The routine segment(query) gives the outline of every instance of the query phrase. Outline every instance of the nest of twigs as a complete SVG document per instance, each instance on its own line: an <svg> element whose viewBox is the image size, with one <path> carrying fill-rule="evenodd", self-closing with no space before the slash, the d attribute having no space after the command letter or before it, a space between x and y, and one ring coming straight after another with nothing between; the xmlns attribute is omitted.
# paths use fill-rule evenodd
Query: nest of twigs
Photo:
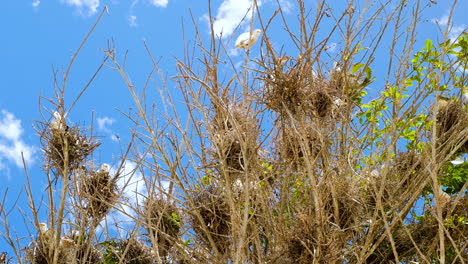
<svg viewBox="0 0 468 264"><path fill-rule="evenodd" d="M313 159L319 154L321 150L324 146L324 142L323 142L318 138L314 136L313 137L314 133L310 133L303 138L299 135L297 133L283 132L280 139L278 143L279 155L282 161L292 165L303 164L305 158Z"/></svg>
<svg viewBox="0 0 468 264"><path fill-rule="evenodd" d="M221 188L214 186L208 186L204 189L200 189L195 192L193 197L194 207L190 213L191 221L191 225L197 236L207 247L213 250L216 246L217 251L224 254L229 250L230 242L231 223L230 208L228 204ZM212 240L213 244L209 241Z"/></svg>
<svg viewBox="0 0 468 264"><path fill-rule="evenodd" d="M69 127L67 126L62 129L53 128L49 125L44 128L44 130L41 134L41 139L43 143L46 160L46 170L53 169L60 175L66 166L69 173L78 168L86 159L101 143L97 142L94 138L88 136L78 127ZM66 157L69 161L65 164Z"/></svg>
<svg viewBox="0 0 468 264"><path fill-rule="evenodd" d="M52 237L46 239L44 238L32 242L30 247L25 248L26 258L27 261L33 264L47 264L52 262L53 254L53 250L59 250L58 263L63 264L73 263L88 264L93 264L101 262L101 255L97 249L92 245L88 243L81 244L68 238L60 242L58 249L55 249L53 244Z"/></svg>
<svg viewBox="0 0 468 264"><path fill-rule="evenodd" d="M179 239L182 224L181 219L180 212L174 203L159 197L150 197L146 199L143 212L146 223L146 228L150 237L150 241L156 241L158 250L161 257L166 257L169 251Z"/></svg>
<svg viewBox="0 0 468 264"><path fill-rule="evenodd" d="M234 172L244 171L246 167L246 161L251 160L255 160L257 146L258 128L257 121L248 110L241 106L235 105L230 108L229 112L225 112L220 109L217 111L223 111L217 113L213 119L212 140L216 150L212 155L216 161L221 166L219 171L227 169L227 171Z"/></svg>
<svg viewBox="0 0 468 264"><path fill-rule="evenodd" d="M377 195L380 191L381 186L384 185L383 191L381 199L384 206L392 205L396 206L395 202L402 199L403 195L409 198L408 195L412 190L422 182L425 176L422 172L424 167L422 154L414 151L409 151L407 152L399 152L388 166L382 166L374 177L370 179L374 188L373 192L369 198L369 205L376 206Z"/></svg>
<svg viewBox="0 0 468 264"><path fill-rule="evenodd" d="M448 144L456 146L460 141L465 141L461 145L457 152L464 153L468 152L468 133L465 128L468 126L468 111L459 103L454 102L450 102L439 110L437 114L437 135L439 139L440 144L444 145ZM460 132L464 130L466 131L461 135Z"/></svg>
<svg viewBox="0 0 468 264"><path fill-rule="evenodd" d="M38 240L39 241L35 241L31 242L31 246L28 247L24 249L24 250L26 254L26 260L31 263L34 264L46 264L50 263L49 260L53 258L53 246ZM67 260L67 255L64 251L59 249L58 263L62 264L68 263Z"/></svg>
<svg viewBox="0 0 468 264"><path fill-rule="evenodd" d="M74 254L74 258L71 259L76 259L76 263L91 264L98 263L102 260L100 252L99 252L96 247L89 243L85 243L83 244L77 244L75 248Z"/></svg>
<svg viewBox="0 0 468 264"><path fill-rule="evenodd" d="M356 229L360 229L359 225L362 224L363 219L367 217L365 213L366 206L360 197L363 197L363 190L359 187L357 179L353 178L345 179L344 175L335 174L326 177L334 177L327 185L322 188L321 192L325 194L329 193L333 195L324 195L324 206L328 219L341 229L340 235L348 235ZM340 240L338 243L344 242L346 240Z"/></svg>
<svg viewBox="0 0 468 264"><path fill-rule="evenodd" d="M116 241L108 241L100 244L106 245L104 256L106 263L112 263L135 264L149 264L158 263L155 256L152 252L151 247L147 246L142 241L132 238Z"/></svg>
<svg viewBox="0 0 468 264"><path fill-rule="evenodd" d="M307 220L303 220L301 219L295 229L288 232L288 237L285 242L285 254L280 258L282 263L297 263L301 264L312 263L314 255L313 251L315 238L313 230L306 225L308 225Z"/></svg>
<svg viewBox="0 0 468 264"><path fill-rule="evenodd" d="M360 94L364 86L360 84L357 77L351 74L346 74L341 71L334 71L328 79L315 73L311 64L304 61L299 60L295 63L291 63L289 67L279 66L276 62L273 67L266 68L264 72L266 77L261 79L264 81L263 103L270 109L282 115L291 115L295 116L299 114L317 118L331 117L335 119L342 116L343 109L347 109L351 101L359 99Z"/></svg>
<svg viewBox="0 0 468 264"><path fill-rule="evenodd" d="M424 167L422 154L414 151L409 151L405 152L399 152L395 158L393 163L388 172L388 179L396 184L394 190L398 193L405 191L414 186L415 186L414 181L420 180L420 174Z"/></svg>
<svg viewBox="0 0 468 264"><path fill-rule="evenodd" d="M436 257L438 254L438 242L439 222L436 217L435 207L427 205L427 211L420 217L424 220L414 221L406 225L397 225L392 231L392 237L395 243L395 248L398 254L400 261L413 261L418 254L414 244L418 245L420 251L425 253L428 256ZM468 226L462 221L468 217L468 199L465 195L458 203L454 204L452 199L444 210L444 225L448 234L445 241L447 247L453 248L453 242L459 247L463 247L466 243L466 235L468 231ZM387 238L366 261L365 263L381 263L395 260L394 254L392 250L391 243ZM455 261L456 254L447 254L447 263L461 263ZM461 249L460 254L465 260L468 256L468 251ZM449 215L447 208L453 209ZM450 240L447 238L450 234Z"/></svg>
<svg viewBox="0 0 468 264"><path fill-rule="evenodd" d="M363 190L360 187L355 178L347 178L346 176L333 171L328 171L324 177L328 179L327 183L322 185L317 193L310 190L310 186L307 177L299 177L295 178L294 182L301 183L292 185L295 193L291 202L296 204L294 213L285 212L283 216L287 227L282 234L282 250L283 254L279 257L280 261L274 263L313 263L315 259L314 249L321 246L324 251L322 257L323 263L333 263L339 261L338 257L343 255L348 242L356 239L356 235L362 228L363 222L369 217L366 211L366 207L365 202L361 200ZM313 201L316 200L315 195L320 196L321 204L323 204L322 211L315 210L315 205ZM327 224L324 224L318 219L322 217L326 220Z"/></svg>
<svg viewBox="0 0 468 264"><path fill-rule="evenodd" d="M83 200L85 204L85 211L90 218L96 219L100 219L107 214L118 197L116 179L118 177L112 177L108 172L103 170L93 171L89 171L85 170L83 175L80 175L78 186L78 194Z"/></svg>

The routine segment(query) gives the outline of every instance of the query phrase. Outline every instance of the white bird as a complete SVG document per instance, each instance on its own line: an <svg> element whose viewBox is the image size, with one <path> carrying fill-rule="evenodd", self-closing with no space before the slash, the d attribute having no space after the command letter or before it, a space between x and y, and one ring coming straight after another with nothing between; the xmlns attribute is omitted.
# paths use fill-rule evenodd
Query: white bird
<svg viewBox="0 0 468 264"><path fill-rule="evenodd" d="M75 241L70 238L67 236L62 236L60 242L60 246L64 248L70 248L74 246L75 246Z"/></svg>
<svg viewBox="0 0 468 264"><path fill-rule="evenodd" d="M333 71L336 72L341 72L342 68L340 64L336 61L334 61L333 64Z"/></svg>
<svg viewBox="0 0 468 264"><path fill-rule="evenodd" d="M246 32L241 34L237 39L235 45L236 48L243 49L248 49L255 44L259 36L262 32L262 30L258 29L253 30L255 31L250 32Z"/></svg>
<svg viewBox="0 0 468 264"><path fill-rule="evenodd" d="M81 236L80 231L76 230L71 230L70 233L70 237L74 239L77 239Z"/></svg>
<svg viewBox="0 0 468 264"><path fill-rule="evenodd" d="M235 194L237 195L241 194L240 193L244 188L244 186L241 180L240 179L236 179L232 185L232 188Z"/></svg>
<svg viewBox="0 0 468 264"><path fill-rule="evenodd" d="M45 223L39 223L39 233L43 240L44 241L48 241L53 238L53 231L49 229L47 224Z"/></svg>
<svg viewBox="0 0 468 264"><path fill-rule="evenodd" d="M100 168L97 172L100 173L104 172L105 173L109 173L110 169L110 165L106 163L103 163Z"/></svg>
<svg viewBox="0 0 468 264"><path fill-rule="evenodd" d="M457 157L455 160L449 161L455 166L456 166L464 163L465 161L465 159L461 157Z"/></svg>
<svg viewBox="0 0 468 264"><path fill-rule="evenodd" d="M39 223L39 230L40 234L45 234L47 233L49 229L48 230L48 225L45 223Z"/></svg>
<svg viewBox="0 0 468 264"><path fill-rule="evenodd" d="M339 107L340 107L346 104L343 100L338 97L334 96L332 97L334 106Z"/></svg>
<svg viewBox="0 0 468 264"><path fill-rule="evenodd" d="M64 130L66 126L66 125L65 121L63 117L59 112L55 111L53 114L54 118L51 122L50 126L51 126L52 129L57 130Z"/></svg>

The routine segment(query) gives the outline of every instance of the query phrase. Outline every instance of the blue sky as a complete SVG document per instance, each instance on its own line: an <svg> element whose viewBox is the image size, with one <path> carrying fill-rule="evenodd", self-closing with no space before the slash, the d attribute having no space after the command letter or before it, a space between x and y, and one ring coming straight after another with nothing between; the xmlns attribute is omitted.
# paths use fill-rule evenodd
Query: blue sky
<svg viewBox="0 0 468 264"><path fill-rule="evenodd" d="M182 30L183 22L187 40L193 37L193 29L189 9L193 15L203 38L208 42L209 35L206 17L208 10L206 1L200 0L112 0L108 1L92 0L24 0L20 1L5 1L0 12L0 31L2 35L0 59L1 92L0 101L0 183L0 196L9 190L6 205L8 209L26 184L20 152L24 154L38 199L46 184L45 176L40 168L41 162L40 142L34 128L34 120L42 120L39 110L39 94L49 98L54 96L54 69L60 79L71 57L105 5L108 10L79 55L72 69L66 92L67 106L88 81L100 64L104 55L100 48L106 48L109 41L113 41L120 61L128 50L126 70L136 87L143 87L152 65L146 54L143 41L147 43L161 70L167 78L169 88L174 87L168 78L175 75L176 57L182 58L184 49ZM93 113L96 133L102 136L102 146L94 157L97 163L105 162L115 166L121 151L129 140L131 123L116 110L126 112L135 107L127 88L118 74L110 68L104 68L68 117L69 121L89 127ZM248 23L242 23L239 30L234 31L251 4L251 0L217 0L212 3L213 12L216 17L215 32L223 31L224 41L233 38L228 47L235 63L243 62L242 54L234 49L234 41L237 35L249 29ZM441 39L435 20L443 26L447 23L446 18L450 8L449 1L440 0L438 4L427 5L421 26L418 31L418 47L422 47L424 40L430 38L436 41ZM451 37L461 33L468 24L464 13L468 8L468 1L459 1L454 18ZM283 29L278 22L268 34L277 48L292 52ZM291 0L280 0L288 19L295 20L298 9L296 2ZM277 7L277 0L265 0L260 2L260 10L267 18ZM19 220L13 228L24 232L19 213L12 213L13 220ZM27 201L21 197L18 204L24 207ZM306 1L312 8L316 1ZM387 67L376 64L375 69ZM336 54L333 48L330 52L332 57ZM158 93L153 88L155 99Z"/></svg>

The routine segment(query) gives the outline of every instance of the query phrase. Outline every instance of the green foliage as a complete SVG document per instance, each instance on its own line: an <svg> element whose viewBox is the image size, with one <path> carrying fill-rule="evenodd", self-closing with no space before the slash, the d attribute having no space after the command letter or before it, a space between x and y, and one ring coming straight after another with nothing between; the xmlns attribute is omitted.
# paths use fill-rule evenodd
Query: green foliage
<svg viewBox="0 0 468 264"><path fill-rule="evenodd" d="M171 214L169 217L164 214L163 215L162 219L164 223L165 224L170 226L173 228L177 228L177 229L181 227L181 220L179 216L175 213L171 213Z"/></svg>
<svg viewBox="0 0 468 264"><path fill-rule="evenodd" d="M102 257L103 255L103 257L100 264L115 264L119 263L119 259L117 255L116 256L116 252L115 248L119 245L116 241L112 240L108 240L98 244L98 246L104 247L103 248Z"/></svg>
<svg viewBox="0 0 468 264"><path fill-rule="evenodd" d="M441 177L441 182L443 186L447 187L446 192L449 194L457 194L462 189L464 185L468 180L468 161L458 165L454 165L450 163L447 165L443 175Z"/></svg>

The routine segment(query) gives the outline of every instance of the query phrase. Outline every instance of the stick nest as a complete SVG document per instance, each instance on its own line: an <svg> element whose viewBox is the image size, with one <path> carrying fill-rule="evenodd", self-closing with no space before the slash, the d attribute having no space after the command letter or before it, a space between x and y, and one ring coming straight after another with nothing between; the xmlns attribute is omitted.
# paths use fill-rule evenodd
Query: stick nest
<svg viewBox="0 0 468 264"><path fill-rule="evenodd" d="M43 133L41 133L41 140L43 143L43 148L46 160L45 164L45 169L48 170L53 169L57 175L61 175L66 167L70 173L80 167L86 159L101 143L97 142L93 137L86 136L85 132L78 127L67 127L64 129L59 129L51 128L49 124L44 129ZM68 161L65 165L65 157L68 156Z"/></svg>
<svg viewBox="0 0 468 264"><path fill-rule="evenodd" d="M85 171L81 176L79 183L79 196L84 200L86 213L91 218L100 219L106 215L118 198L118 188L115 180L117 177L112 178L109 172L100 170L98 171Z"/></svg>
<svg viewBox="0 0 468 264"><path fill-rule="evenodd" d="M179 239L182 224L179 210L174 203L159 197L150 197L146 199L144 207L144 213L146 224L146 228L149 235L157 242L158 251L160 256L166 257L169 251Z"/></svg>

